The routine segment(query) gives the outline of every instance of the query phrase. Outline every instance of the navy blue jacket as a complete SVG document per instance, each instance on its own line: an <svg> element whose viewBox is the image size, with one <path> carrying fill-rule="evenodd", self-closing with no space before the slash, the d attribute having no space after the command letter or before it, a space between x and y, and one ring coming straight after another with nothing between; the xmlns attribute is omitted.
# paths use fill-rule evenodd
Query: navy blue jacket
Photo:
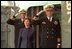
<svg viewBox="0 0 72 49"><path fill-rule="evenodd" d="M39 48L56 48L58 43L62 44L61 43L61 41L59 43L57 40L59 37L60 39L61 40L61 28L59 20L53 17L51 23L46 16L39 16L39 18L38 16L39 20L33 20L32 24L33 22L33 25L39 25ZM60 47L61 49L61 44Z"/></svg>
<svg viewBox="0 0 72 49"><path fill-rule="evenodd" d="M20 29L18 41L18 44L17 48L32 48L33 35L34 32L32 28L31 27L29 28L24 28Z"/></svg>

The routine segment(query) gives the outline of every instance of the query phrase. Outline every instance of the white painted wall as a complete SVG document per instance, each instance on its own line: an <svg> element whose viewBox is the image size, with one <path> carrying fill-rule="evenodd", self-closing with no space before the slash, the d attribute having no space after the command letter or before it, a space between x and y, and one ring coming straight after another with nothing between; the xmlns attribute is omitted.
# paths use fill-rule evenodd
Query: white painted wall
<svg viewBox="0 0 72 49"><path fill-rule="evenodd" d="M39 6L47 4L61 4L61 1L16 1L15 0L16 6L17 6L23 9L27 10L29 7L34 6ZM2 1L1 2L1 6L14 6L13 2L15 1Z"/></svg>

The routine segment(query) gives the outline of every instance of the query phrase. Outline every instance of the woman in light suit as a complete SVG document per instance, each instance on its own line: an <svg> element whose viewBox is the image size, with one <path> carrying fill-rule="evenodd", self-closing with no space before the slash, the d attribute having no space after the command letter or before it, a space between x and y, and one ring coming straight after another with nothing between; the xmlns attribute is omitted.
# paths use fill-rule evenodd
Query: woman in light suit
<svg viewBox="0 0 72 49"><path fill-rule="evenodd" d="M17 48L32 48L33 44L33 37L34 31L31 26L31 22L29 18L25 18L24 21L24 23L25 27L20 29L18 41L18 45Z"/></svg>

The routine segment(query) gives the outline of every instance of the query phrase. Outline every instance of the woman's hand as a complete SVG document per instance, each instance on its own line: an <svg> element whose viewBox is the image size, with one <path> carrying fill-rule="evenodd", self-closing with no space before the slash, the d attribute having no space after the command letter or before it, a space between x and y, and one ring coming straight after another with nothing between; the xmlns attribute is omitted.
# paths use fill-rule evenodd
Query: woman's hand
<svg viewBox="0 0 72 49"><path fill-rule="evenodd" d="M61 44L59 42L57 45L57 48L60 48Z"/></svg>

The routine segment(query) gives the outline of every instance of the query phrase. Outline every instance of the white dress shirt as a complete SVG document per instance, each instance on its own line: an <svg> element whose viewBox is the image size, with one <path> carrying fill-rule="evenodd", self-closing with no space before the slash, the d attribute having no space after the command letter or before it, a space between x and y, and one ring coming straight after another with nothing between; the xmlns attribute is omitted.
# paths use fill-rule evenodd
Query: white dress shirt
<svg viewBox="0 0 72 49"><path fill-rule="evenodd" d="M47 16L48 20L51 22L53 17L51 16L52 17Z"/></svg>

